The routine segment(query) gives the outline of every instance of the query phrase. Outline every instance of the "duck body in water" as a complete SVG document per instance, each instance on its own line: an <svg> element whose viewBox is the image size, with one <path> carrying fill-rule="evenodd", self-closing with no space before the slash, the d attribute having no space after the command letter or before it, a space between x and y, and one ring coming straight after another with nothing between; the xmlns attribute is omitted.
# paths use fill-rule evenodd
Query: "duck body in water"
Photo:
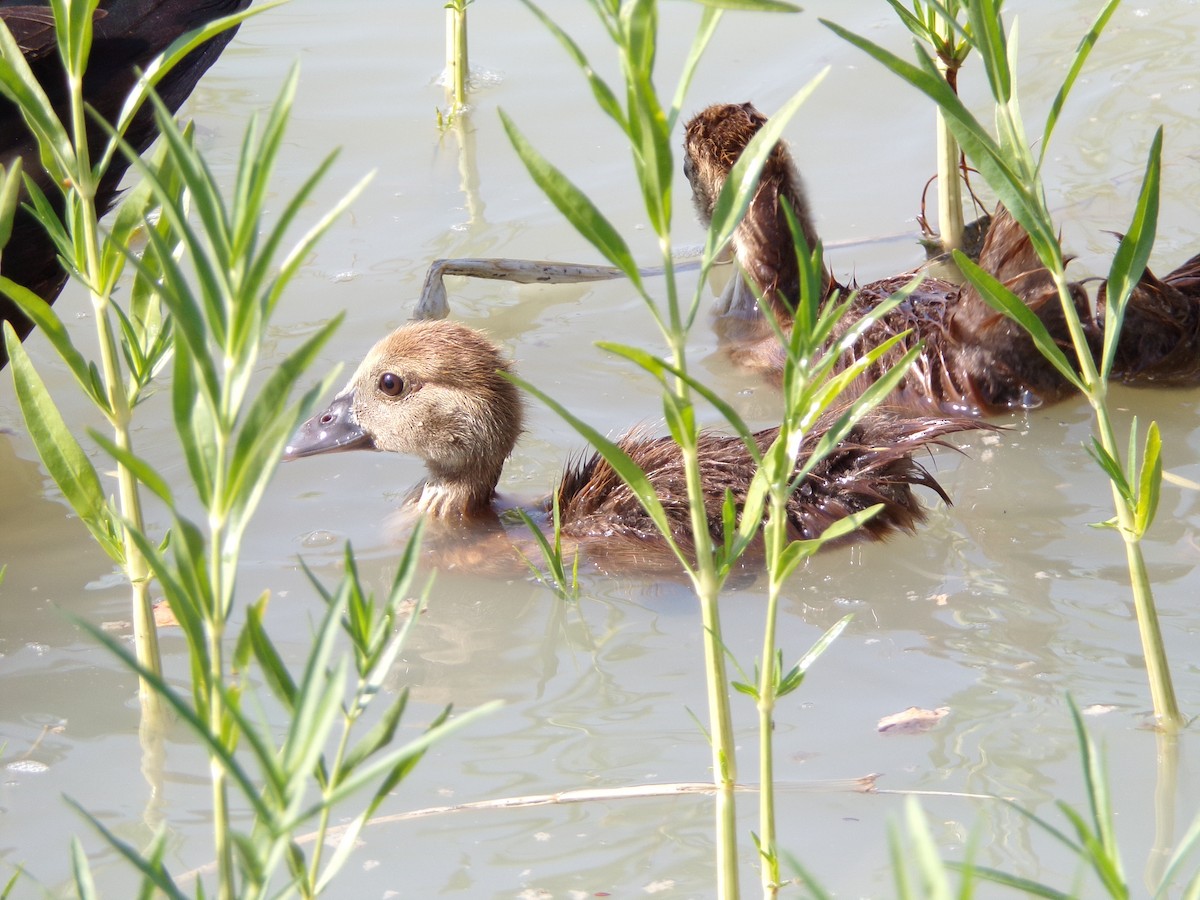
<svg viewBox="0 0 1200 900"><path fill-rule="evenodd" d="M511 366L486 336L461 324L440 320L408 323L376 344L329 407L303 424L284 452L287 459L352 449L395 451L420 457L429 475L412 493L405 505L430 519L456 527L496 522L496 484L521 431L524 409L519 391L503 375ZM790 538L815 538L838 519L881 502L884 509L855 534L861 539L881 539L899 530L912 531L925 514L911 488L924 485L948 502L945 492L912 454L939 444L946 435L978 426L972 420L946 417L919 419L874 412L863 418L805 480L788 505ZM556 490L564 535L605 559L635 560L669 551L632 491L598 454L568 468ZM667 437L645 437L635 432L621 439L620 446L643 468L663 505L675 539L685 553L691 551L690 518L684 470L677 446ZM740 509L754 473L754 462L740 438L705 432L700 441L700 464L709 530L715 540L721 540L722 506L727 489ZM800 456L805 460L832 423L825 421L806 436ZM754 436L765 450L778 432L768 429Z"/></svg>
<svg viewBox="0 0 1200 900"><path fill-rule="evenodd" d="M252 0L102 0L93 17L93 41L83 84L83 99L108 123L116 120L140 72L181 36L216 19L248 8ZM59 117L69 128L69 96L57 48L53 14L48 6L26 3L0 4L0 16L12 33L32 71ZM69 277L59 262L56 248L40 222L25 209L19 208L14 219L12 237L0 260L0 273L52 304ZM37 143L13 102L0 96L0 164L7 166L18 156L23 160L25 173L37 183L61 217L63 206L61 192L41 167ZM157 93L172 113L179 108L236 33L232 27L195 49L158 83ZM114 205L129 161L118 151L96 188L97 212L102 215ZM151 107L146 103L131 122L124 139L141 154L158 137ZM9 321L22 340L34 327L10 299L0 294L0 319ZM93 163L109 137L102 127L89 119L87 137ZM0 368L8 361L0 340Z"/></svg>
<svg viewBox="0 0 1200 900"><path fill-rule="evenodd" d="M1074 390L1037 349L1025 329L991 308L973 288L926 276L897 307L857 334L844 356L845 365L897 334L911 332L862 377L858 389L863 389L919 342L924 348L888 402L925 412L983 415L1058 401ZM1198 256L1160 281L1147 271L1129 301L1114 376L1130 382L1196 383L1200 378L1200 260ZM766 161L758 190L730 243L739 268L761 293L779 322L790 329L799 295L799 274L792 236L781 201L790 204L808 246L816 246L817 236L800 177L789 153L781 141ZM711 105L688 123L685 138L685 167L699 218L707 226L720 190L739 155L767 120L751 103ZM1075 356L1055 283L1036 255L1025 232L1001 206L992 218L977 262L1026 303L1069 357ZM718 308L717 329L732 359L743 367L776 374L782 371L785 350L759 310L754 291L738 275ZM855 294L830 343L854 329L861 329L861 317L920 275L913 271L861 286L839 284L828 271L823 273L821 303L853 290ZM1072 283L1070 290L1094 356L1103 344L1103 290L1094 316L1082 285Z"/></svg>

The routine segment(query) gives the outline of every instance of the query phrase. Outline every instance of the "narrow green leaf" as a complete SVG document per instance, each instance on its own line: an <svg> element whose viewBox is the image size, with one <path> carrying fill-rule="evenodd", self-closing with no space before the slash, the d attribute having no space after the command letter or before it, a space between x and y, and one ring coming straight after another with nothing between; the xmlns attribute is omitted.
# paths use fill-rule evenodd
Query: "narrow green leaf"
<svg viewBox="0 0 1200 900"><path fill-rule="evenodd" d="M4 322L4 334L16 396L30 436L47 470L77 515L112 560L119 562L123 559L123 551L113 538L115 530L99 477L87 456L68 428L10 324Z"/></svg>
<svg viewBox="0 0 1200 900"><path fill-rule="evenodd" d="M66 802L71 806L104 838L108 845L129 863L161 893L175 900L185 900L186 895L178 888L162 863L162 856L164 844L162 834L157 834L145 855L128 842L122 840L99 820L71 798L66 798ZM82 857L80 869L80 861L72 859L77 879L82 871L86 878L90 882L90 873L87 869L86 855ZM78 845L77 839L73 844L73 858L74 846ZM81 896L89 896L81 892Z"/></svg>
<svg viewBox="0 0 1200 900"><path fill-rule="evenodd" d="M721 11L708 4L702 13L701 19L691 45L680 76L667 118L667 131L673 132L696 69L714 34L721 17Z"/></svg>
<svg viewBox="0 0 1200 900"><path fill-rule="evenodd" d="M493 712L503 705L499 702L492 702L458 715L435 728L430 729L404 746L395 749L370 764L359 768L318 802L300 810L290 817L279 822L278 826L281 831L295 828L323 809L332 807L361 790L371 785L398 765L423 753L431 746L451 734L473 723L479 718Z"/></svg>
<svg viewBox="0 0 1200 900"><path fill-rule="evenodd" d="M974 44L984 63L994 98L1001 105L1008 103L1012 96L1013 84L999 4L993 0L979 0L967 5L968 19Z"/></svg>
<svg viewBox="0 0 1200 900"><path fill-rule="evenodd" d="M264 626L265 604L261 600L248 607L243 632L247 635L253 654L259 665L268 687L289 713L294 713L296 709L297 686Z"/></svg>
<svg viewBox="0 0 1200 900"><path fill-rule="evenodd" d="M20 197L20 191L23 183L22 170L22 160L19 156L12 159L8 164L7 171L0 167L0 221L0 250L6 247L11 236L14 217Z"/></svg>
<svg viewBox="0 0 1200 900"><path fill-rule="evenodd" d="M1179 875L1184 864L1200 845L1200 815L1196 815L1187 831L1176 845L1167 864L1162 873L1157 890L1154 895L1155 899L1168 896L1169 889ZM1191 900L1200 882L1200 872L1197 872L1188 883L1187 893L1183 895L1187 900Z"/></svg>
<svg viewBox="0 0 1200 900"><path fill-rule="evenodd" d="M757 190L762 168L789 123L800 107L816 89L828 73L828 66L819 73L798 91L776 112L768 120L750 141L733 167L722 188L714 207L701 264L701 282L705 277L742 220Z"/></svg>
<svg viewBox="0 0 1200 900"><path fill-rule="evenodd" d="M691 572L691 563L682 553L675 541L669 521L655 490L645 473L629 456L623 449L575 416L559 403L521 378L504 373L506 377L523 390L531 394L549 407L568 423L598 451L603 459L612 467L633 492L672 551L687 571Z"/></svg>
<svg viewBox="0 0 1200 900"><path fill-rule="evenodd" d="M406 708L410 692L405 687L380 719L355 745L348 750L343 763L339 778L354 771L358 766L381 750L390 745Z"/></svg>
<svg viewBox="0 0 1200 900"><path fill-rule="evenodd" d="M583 237L587 239L605 258L622 271L640 293L644 293L638 266L624 240L593 203L560 171L554 167L531 146L502 109L500 114L504 127L515 150L537 185Z"/></svg>
<svg viewBox="0 0 1200 900"><path fill-rule="evenodd" d="M1119 461L1112 457L1104 447L1093 437L1090 445L1085 447L1090 456L1094 459L1121 494L1125 501L1132 504L1135 500L1131 486Z"/></svg>
<svg viewBox="0 0 1200 900"><path fill-rule="evenodd" d="M828 629L824 633L800 659L794 667L802 673L806 673L811 666L828 648L848 626L853 619L853 614L848 614L841 619Z"/></svg>
<svg viewBox="0 0 1200 900"><path fill-rule="evenodd" d="M89 436L119 464L129 470L138 482L150 490L170 507L174 507L174 499L170 488L165 480L148 462L132 453L129 449L120 447L111 439L93 429L88 429Z"/></svg>
<svg viewBox="0 0 1200 900"><path fill-rule="evenodd" d="M1072 893L1065 893L1039 882L1006 873L997 869L975 865L972 868L972 873L982 879L995 884L1012 888L1030 896L1042 898L1046 900L1075 900L1079 895ZM947 866L957 869L962 868L958 863L948 862Z"/></svg>
<svg viewBox="0 0 1200 900"><path fill-rule="evenodd" d="M1086 389L1079 375L1064 353L1051 336L1042 321L1007 287L959 251L954 250L954 260L962 272L990 306L1014 320L1026 330L1041 353L1070 384L1082 392Z"/></svg>
<svg viewBox="0 0 1200 900"><path fill-rule="evenodd" d="M918 65L914 66L889 51L823 18L822 23L849 42L858 47L935 101L946 117L946 121L963 150L1016 220L1028 233L1040 258L1045 262L1055 253L1059 253L1057 235L1030 180L1020 169L1021 160L1004 151L973 116L939 73L935 64L921 47L917 47Z"/></svg>
<svg viewBox="0 0 1200 900"><path fill-rule="evenodd" d="M753 439L753 432L732 406L711 389L690 374L679 369L667 361L634 347L607 341L597 341L596 346L603 350L630 360L651 374L665 387L664 372L686 382L690 388L700 395L722 415L729 424L743 439L755 462L759 462L760 454L757 444Z"/></svg>
<svg viewBox="0 0 1200 900"><path fill-rule="evenodd" d="M51 306L33 292L0 275L0 291L16 304L50 342L87 396L100 410L108 414L108 399L102 394L97 394L87 362L74 345L67 330Z"/></svg>
<svg viewBox="0 0 1200 900"><path fill-rule="evenodd" d="M230 750L196 713L191 704L187 702L159 676L145 668L120 641L87 620L73 618L75 624L88 633L133 672L148 683L152 689L198 737L212 760L221 766L241 792L256 814L266 818L270 812L262 803L260 787L241 766Z"/></svg>
<svg viewBox="0 0 1200 900"><path fill-rule="evenodd" d="M172 403L175 425L193 483L201 500L208 505L213 505L214 473L217 464L215 438L217 425L209 397L201 391L200 385L195 378L194 358L186 343L178 338L178 333L187 330L187 325L180 323L175 344L175 363L173 368ZM206 368L207 373L212 374L211 369Z"/></svg>
<svg viewBox="0 0 1200 900"><path fill-rule="evenodd" d="M756 686L737 681L731 681L730 684L736 691L750 697L756 701L759 699L759 692Z"/></svg>
<svg viewBox="0 0 1200 900"><path fill-rule="evenodd" d="M1127 231L1122 237L1111 266L1107 283L1103 353L1099 375L1106 380L1110 377L1125 313L1130 297L1146 267L1156 235L1158 213L1163 129L1159 126L1150 149L1146 168L1133 218Z"/></svg>
<svg viewBox="0 0 1200 900"><path fill-rule="evenodd" d="M329 228L350 206L372 181L375 173L368 173L353 186L299 239L279 266L279 270L271 285L264 308L264 315L271 315L285 287L303 263L308 259L313 247ZM299 210L299 198L303 197L307 201L308 195L324 172L324 168L318 168L317 172L305 182L295 198L297 202L291 203L286 207L280 221L292 216ZM259 254L259 260L266 261L274 254L276 234L272 231ZM246 290L250 290L251 284L247 281ZM257 281L253 286L257 290ZM254 274L259 272L255 267Z"/></svg>
<svg viewBox="0 0 1200 900"><path fill-rule="evenodd" d="M98 895L90 868L90 864L78 838L73 837L71 841L71 853L72 873L75 889L80 900L98 900ZM73 802L68 798L67 803ZM84 811L85 816L89 815Z"/></svg>
<svg viewBox="0 0 1200 900"><path fill-rule="evenodd" d="M1037 166L1039 173L1045 160L1051 137L1067 98L1093 47L1115 11L1121 0L1109 0L1080 42L1069 70L1054 100L1043 130Z"/></svg>
<svg viewBox="0 0 1200 900"><path fill-rule="evenodd" d="M258 15L283 4L286 0L263 0L252 7L237 13L212 20L200 27L178 37L143 70L137 82L126 98L123 106L115 121L115 133L123 137L133 119L144 103L151 88L158 84L184 59L195 49L213 37L239 24L252 16ZM97 171L106 171L110 159L116 149L111 139L96 167Z"/></svg>
<svg viewBox="0 0 1200 900"><path fill-rule="evenodd" d="M230 457L225 496L220 498L222 507L230 510L233 527L238 528L249 518L280 460L284 446L313 400L328 388L331 375L310 390L300 404L289 406L285 402L299 378L311 365L328 339L341 323L344 315L338 314L327 322L276 366L243 417Z"/></svg>
<svg viewBox="0 0 1200 900"><path fill-rule="evenodd" d="M584 75L601 110L616 122L624 132L628 133L628 126L624 113L616 96L606 82L596 73L580 48L557 24L538 7L529 0L521 0L524 4L559 41L569 54L576 65Z"/></svg>
<svg viewBox="0 0 1200 900"><path fill-rule="evenodd" d="M68 178L73 178L77 165L74 150L66 130L54 111L52 105L30 68L6 24L0 19L0 92L17 106L23 118L38 141L41 163L53 182L61 184Z"/></svg>

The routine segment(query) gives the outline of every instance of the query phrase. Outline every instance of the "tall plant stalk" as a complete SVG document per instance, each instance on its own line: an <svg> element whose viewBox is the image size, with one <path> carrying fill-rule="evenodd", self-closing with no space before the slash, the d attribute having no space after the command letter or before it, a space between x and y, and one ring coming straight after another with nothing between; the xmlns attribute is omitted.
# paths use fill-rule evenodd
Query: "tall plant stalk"
<svg viewBox="0 0 1200 900"><path fill-rule="evenodd" d="M1107 390L1126 305L1146 266L1156 231L1161 160L1161 128L1154 138L1134 214L1115 255L1107 281L1108 304L1100 359L1094 356L1069 287L1065 260L1041 181L1041 169L1063 105L1096 40L1118 6L1119 0L1109 0L1081 42L1048 114L1035 155L1025 133L1017 99L1017 86L997 0L965 0L968 24L955 29L982 57L995 104L997 137L993 138L940 76L935 63L918 44L916 65L830 22L825 24L935 100L965 152L1016 220L1027 231L1038 257L1053 277L1072 342L1075 360L1069 359L1037 317L1011 291L958 252L954 256L963 272L988 302L1028 330L1039 349L1066 380L1085 396L1096 417L1092 453L1110 481L1115 517L1108 523L1123 541L1156 720L1161 728L1174 732L1186 723L1176 701L1149 578L1140 543L1156 512L1162 477L1161 444L1157 424L1151 423L1145 435L1140 466L1138 459L1139 434L1135 420L1123 455L1107 404Z"/></svg>
<svg viewBox="0 0 1200 900"><path fill-rule="evenodd" d="M671 138L691 76L720 19L720 11L707 4L672 101L664 105L654 89L654 66L658 21L654 0L594 5L618 53L623 83L615 92L596 72L574 41L528 0L526 4L558 38L583 73L600 107L618 126L632 147L635 173L662 257L662 297L651 294L628 246L595 204L528 143L512 121L500 112L509 137L532 177L573 226L628 278L657 325L667 350L662 358L630 346L601 341L599 346L636 364L659 382L666 424L679 452L689 499L689 549L684 552L645 473L617 445L532 386L521 384L553 408L591 443L633 491L688 575L700 608L715 805L717 896L730 899L739 896L738 847L735 796L737 764L718 598L733 566L752 543L762 540L771 580L760 683L733 685L759 702L763 805L758 840L765 896L773 896L780 883L773 808L772 720L776 699L799 685L805 667L831 638L830 634L796 666L784 674L775 642L775 624L782 585L798 564L825 540L845 534L874 511L850 519L813 541L787 541L786 502L814 466L837 444L866 410L896 384L903 366L851 404L803 465L796 465L804 436L841 391L892 347L892 341L836 376L831 376L842 346L818 354L848 304L835 304L818 315L820 261L810 261L803 326L794 329L780 435L766 451L733 408L692 376L687 368L687 336L703 303L704 281L751 203L761 169L792 116L821 78L800 89L757 133L731 171L716 202L701 262L701 281L690 300L682 300L676 283L671 237L673 161ZM698 397L716 409L738 433L756 464L755 476L741 508L726 500L722 540L713 541L701 483ZM738 3L764 10L791 9L786 3ZM880 305L873 315L885 315L894 303Z"/></svg>
<svg viewBox="0 0 1200 900"><path fill-rule="evenodd" d="M466 106L469 71L467 8L474 0L447 0L445 5L446 15L446 62L445 75L449 109L446 120L452 123Z"/></svg>
<svg viewBox="0 0 1200 900"><path fill-rule="evenodd" d="M907 9L900 0L887 0L912 35L932 49L938 72L956 95L958 74L970 52L971 44L958 34L965 28L959 21L963 6L960 0L947 0L943 3L912 0L912 10ZM964 249L963 191L960 174L962 153L943 111L939 106L936 111L938 226L943 253Z"/></svg>
<svg viewBox="0 0 1200 900"><path fill-rule="evenodd" d="M162 333L162 321L146 281L135 279L134 292L146 305L137 316L115 310L111 295L124 267L125 256L116 250L140 224L144 211L131 204L127 215L116 220L110 238L100 235L95 190L108 168L118 140L145 99L148 90L203 41L243 20L249 12L221 19L177 40L147 72L129 99L111 140L94 161L87 140L88 115L83 98L83 77L91 44L94 3L89 0L51 0L59 55L63 62L69 95L69 121L61 122L6 26L0 23L0 92L17 105L39 141L42 162L61 191L66 212L61 220L33 182L27 182L33 204L61 254L87 286L96 324L100 356L98 380L46 303L22 286L0 277L0 288L40 326L111 429L115 445L125 453L132 453L131 415L153 373L164 360L168 347ZM111 509L92 465L57 413L16 337L6 327L5 338L21 408L41 458L77 514L130 581L135 645L139 659L149 672L162 673L150 591L151 570L131 535L144 527L137 477L122 460L117 461L118 507ZM144 680L139 693L146 713L158 711L156 696ZM139 349L131 357L121 351L123 335ZM155 273L153 253L142 272ZM144 192L138 196L143 205L149 198Z"/></svg>

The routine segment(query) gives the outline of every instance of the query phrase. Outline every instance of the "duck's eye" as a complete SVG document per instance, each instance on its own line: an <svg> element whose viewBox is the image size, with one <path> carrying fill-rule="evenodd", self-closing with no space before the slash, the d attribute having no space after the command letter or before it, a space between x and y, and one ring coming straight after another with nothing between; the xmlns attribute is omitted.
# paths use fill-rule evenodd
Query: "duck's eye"
<svg viewBox="0 0 1200 900"><path fill-rule="evenodd" d="M379 389L385 394L393 397L398 396L402 393L404 386L403 378L391 372L385 372L379 377L378 384Z"/></svg>

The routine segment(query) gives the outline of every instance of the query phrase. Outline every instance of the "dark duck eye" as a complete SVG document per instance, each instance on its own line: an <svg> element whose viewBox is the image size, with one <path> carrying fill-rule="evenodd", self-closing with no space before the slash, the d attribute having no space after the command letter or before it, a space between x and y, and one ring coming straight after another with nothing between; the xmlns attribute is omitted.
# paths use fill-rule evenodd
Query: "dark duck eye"
<svg viewBox="0 0 1200 900"><path fill-rule="evenodd" d="M402 393L404 386L403 378L391 372L385 372L379 377L378 384L379 389L385 394L392 397L398 396Z"/></svg>

